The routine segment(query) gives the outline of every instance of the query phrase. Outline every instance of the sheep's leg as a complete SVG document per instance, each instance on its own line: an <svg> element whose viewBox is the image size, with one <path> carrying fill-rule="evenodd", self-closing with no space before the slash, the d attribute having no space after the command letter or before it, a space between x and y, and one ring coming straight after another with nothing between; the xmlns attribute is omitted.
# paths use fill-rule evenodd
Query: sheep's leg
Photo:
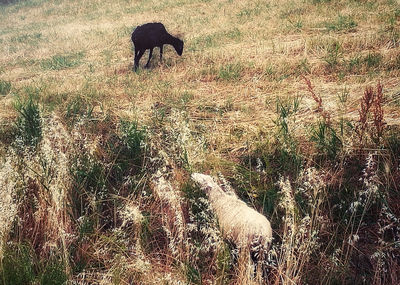
<svg viewBox="0 0 400 285"><path fill-rule="evenodd" d="M163 49L163 45L161 45L160 48L160 61L162 61Z"/></svg>
<svg viewBox="0 0 400 285"><path fill-rule="evenodd" d="M149 58L148 59L147 63L145 67L148 68L149 68L150 61L152 56L153 50L153 48L150 48Z"/></svg>
<svg viewBox="0 0 400 285"><path fill-rule="evenodd" d="M137 59L138 49L137 51L136 47L134 47L134 69L136 72L137 66Z"/></svg>
<svg viewBox="0 0 400 285"><path fill-rule="evenodd" d="M134 70L136 71L138 66L139 66L139 62L145 51L146 50L142 50L140 49L137 53L137 54L135 54L134 66ZM136 49L135 52L136 53Z"/></svg>

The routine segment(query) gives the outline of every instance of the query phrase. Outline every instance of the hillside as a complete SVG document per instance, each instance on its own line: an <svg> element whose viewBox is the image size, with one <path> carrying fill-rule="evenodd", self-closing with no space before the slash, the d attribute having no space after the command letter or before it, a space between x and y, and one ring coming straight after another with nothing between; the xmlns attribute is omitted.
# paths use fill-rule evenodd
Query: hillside
<svg viewBox="0 0 400 285"><path fill-rule="evenodd" d="M147 0L83 1L9 0L0 3L0 284L199 284L400 284L400 2L393 0L284 0L280 1L186 0ZM210 174L221 187L269 219L273 232L273 240L256 276L253 263L222 230L222 225L206 195L191 178L192 173ZM155 48L149 70L144 68L149 52L141 59L139 71L134 72L131 34L135 27L148 22L162 22L170 33L184 40L183 55L178 56L172 46L164 46L163 62L159 61L159 49Z"/></svg>

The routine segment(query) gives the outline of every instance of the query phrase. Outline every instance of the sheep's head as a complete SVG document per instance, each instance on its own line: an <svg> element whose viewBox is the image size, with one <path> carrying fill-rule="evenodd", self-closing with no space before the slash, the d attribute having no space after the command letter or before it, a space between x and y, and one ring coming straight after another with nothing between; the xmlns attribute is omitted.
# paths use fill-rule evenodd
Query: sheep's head
<svg viewBox="0 0 400 285"><path fill-rule="evenodd" d="M192 178L200 188L203 191L209 196L211 192L221 194L219 193L223 193L219 186L214 180L211 176L198 173L193 173L192 176Z"/></svg>
<svg viewBox="0 0 400 285"><path fill-rule="evenodd" d="M183 52L184 42L182 40L178 39L177 43L174 47L178 55L181 56Z"/></svg>

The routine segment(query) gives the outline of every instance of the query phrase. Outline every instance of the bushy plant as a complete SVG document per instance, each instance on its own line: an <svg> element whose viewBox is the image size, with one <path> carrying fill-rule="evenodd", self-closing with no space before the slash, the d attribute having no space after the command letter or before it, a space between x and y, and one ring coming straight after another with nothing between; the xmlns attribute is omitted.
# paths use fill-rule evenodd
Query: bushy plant
<svg viewBox="0 0 400 285"><path fill-rule="evenodd" d="M84 153L81 157L77 157L72 166L71 172L73 179L73 187L71 193L71 204L76 220L82 216L87 215L91 216L91 218L96 220L95 227L100 226L98 219L102 216L103 202L107 198L108 194L106 186L106 176L104 168L101 164L92 157ZM92 200L95 203L91 203Z"/></svg>
<svg viewBox="0 0 400 285"><path fill-rule="evenodd" d="M65 283L68 279L63 262L60 261L55 258L51 258L46 265L43 273L40 279L40 284L43 285L60 285L65 284Z"/></svg>
<svg viewBox="0 0 400 285"><path fill-rule="evenodd" d="M120 129L121 133L121 139L123 144L127 151L124 153L127 157L136 161L136 162L140 162L142 159L142 152L145 147L146 131L144 128L140 128L137 122L121 121L121 125Z"/></svg>
<svg viewBox="0 0 400 285"><path fill-rule="evenodd" d="M300 101L300 97L296 97L291 101L283 101L279 99L277 100L276 107L277 118L274 122L277 127L277 132L278 140L282 141L288 149L292 150L296 147L294 139L290 129L289 131L289 118L297 112L299 108Z"/></svg>
<svg viewBox="0 0 400 285"><path fill-rule="evenodd" d="M188 226L189 248L190 259L184 265L185 273L188 281L195 284L203 284L202 275L205 274L218 263L219 268L224 270L224 273L220 272L221 278L225 278L231 266L230 265L231 259L225 257L222 261L220 258L218 262L218 256L222 258L220 250L225 245L220 236L216 219L206 196L204 192L199 188L191 183L187 183L183 185L182 190L188 202L188 209L189 221Z"/></svg>
<svg viewBox="0 0 400 285"><path fill-rule="evenodd" d="M6 285L22 285L31 284L35 280L36 276L34 265L34 254L31 248L28 244L15 244L11 243L4 249L3 258L0 263L0 283Z"/></svg>
<svg viewBox="0 0 400 285"><path fill-rule="evenodd" d="M109 177L107 181L115 186L115 187L125 180L128 179L132 180L132 177L142 173L142 166L145 159L146 143L147 135L144 127L139 127L137 122L121 121L119 129L115 135L116 136L111 136L107 143L107 149L109 157L113 160Z"/></svg>
<svg viewBox="0 0 400 285"><path fill-rule="evenodd" d="M17 136L17 144L22 146L26 146L35 147L39 142L42 136L42 122L40 114L39 105L34 99L33 96L29 96L26 100L18 99L14 106L19 115L16 122Z"/></svg>
<svg viewBox="0 0 400 285"><path fill-rule="evenodd" d="M278 164L282 173L288 172L296 173L301 165L302 159L298 151L298 142L294 136L295 130L295 115L299 108L300 102L300 97L296 96L291 100L284 101L278 100L276 104L276 108L277 118L274 122L277 128L277 131L275 136L276 142L273 156L279 161Z"/></svg>
<svg viewBox="0 0 400 285"><path fill-rule="evenodd" d="M65 116L71 123L74 123L78 120L82 118L91 118L94 107L93 105L87 102L84 98L80 96L76 96L75 98L70 101L67 105Z"/></svg>
<svg viewBox="0 0 400 285"><path fill-rule="evenodd" d="M383 57L381 54L377 53L369 53L367 54L369 55L365 56L364 61L368 69L376 68L380 66L381 62L382 64Z"/></svg>
<svg viewBox="0 0 400 285"><path fill-rule="evenodd" d="M336 157L342 146L342 143L340 138L337 134L335 129L329 124L325 121L320 121L316 126L312 128L311 136L311 140L316 144L316 147L320 154L326 157L330 160L334 160Z"/></svg>
<svg viewBox="0 0 400 285"><path fill-rule="evenodd" d="M342 56L342 47L340 43L338 42L333 42L327 49L326 54L323 59L327 64L327 68L328 66L329 70L333 70L338 67L339 63Z"/></svg>
<svg viewBox="0 0 400 285"><path fill-rule="evenodd" d="M0 95L6 95L10 92L11 88L11 83L10 81L0 80Z"/></svg>

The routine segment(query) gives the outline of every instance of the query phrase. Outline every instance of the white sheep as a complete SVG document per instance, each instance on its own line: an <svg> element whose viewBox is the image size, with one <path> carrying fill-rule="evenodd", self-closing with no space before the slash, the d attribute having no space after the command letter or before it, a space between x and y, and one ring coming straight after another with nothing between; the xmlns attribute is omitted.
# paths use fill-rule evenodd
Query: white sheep
<svg viewBox="0 0 400 285"><path fill-rule="evenodd" d="M267 218L255 210L249 207L234 194L224 192L219 185L215 182L211 176L197 173L193 173L192 178L207 195L211 205L216 215L224 237L233 241L239 249L249 249L256 244L256 245L266 249L272 240L272 231L270 223Z"/></svg>

